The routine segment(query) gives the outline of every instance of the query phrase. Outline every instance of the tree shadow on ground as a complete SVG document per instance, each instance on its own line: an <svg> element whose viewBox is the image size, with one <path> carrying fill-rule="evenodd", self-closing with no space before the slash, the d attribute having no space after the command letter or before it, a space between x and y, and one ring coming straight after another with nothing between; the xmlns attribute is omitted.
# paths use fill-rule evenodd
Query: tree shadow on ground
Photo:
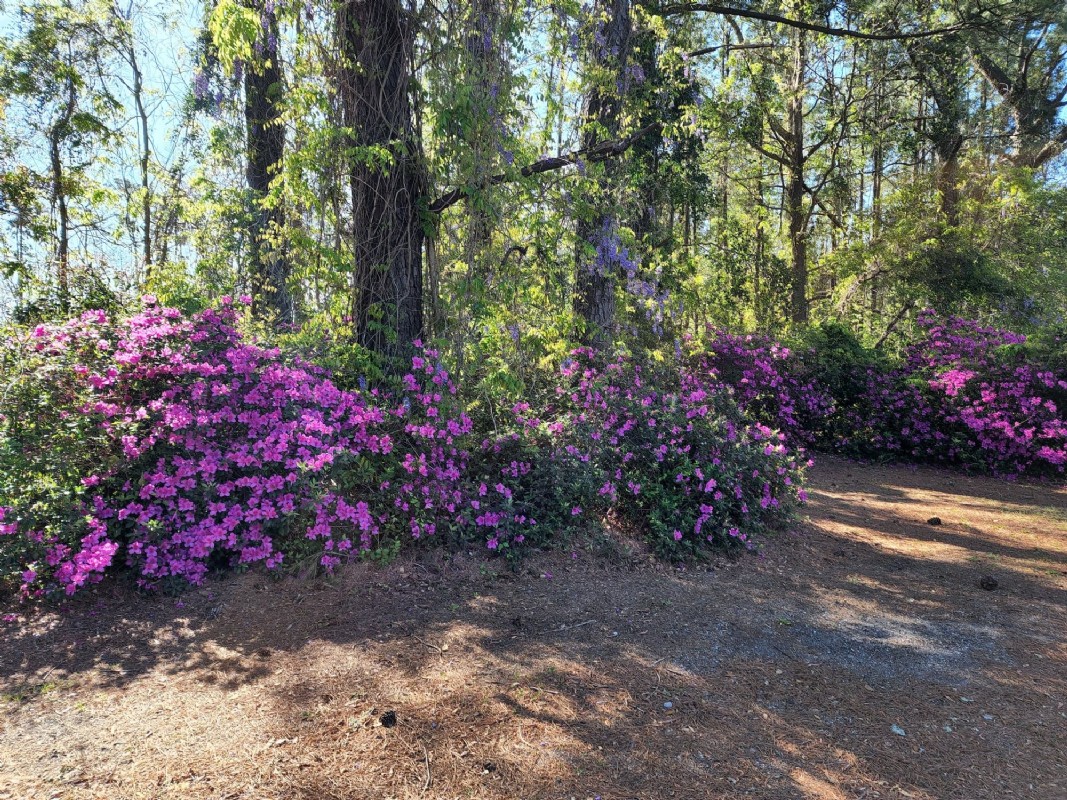
<svg viewBox="0 0 1067 800"><path fill-rule="evenodd" d="M936 527L911 519L940 488L908 471L880 468L880 481L863 483L862 468L840 462L815 471L810 523L769 543L763 555L706 572L558 554L540 557L517 575L479 557L422 552L388 568L353 567L336 579L282 580L247 574L175 598L99 594L6 638L0 676L8 687L49 681L112 698L111 707L94 710L96 727L151 737L154 715L169 702L194 703L199 727L175 725L166 753L183 768L158 786L158 796L188 796L194 779L255 787L233 797L810 797L1012 797L1032 786L1052 797L1067 780L1057 736L1067 695L1067 587L1051 565L1063 565L1067 529L1041 511L1060 502L1040 488L990 484L967 494L1021 506L1019 492L1042 494L1034 514L980 510L982 527L953 518ZM70 748L95 734L57 716L55 693L30 692L19 704L9 702L7 725L31 744L62 735ZM141 779L106 760L94 776L110 770L117 797ZM54 767L18 765L27 775L62 776L63 753ZM1001 588L983 592L974 579L992 565ZM195 782L197 796L215 796L209 785ZM996 531L1009 523L1020 529L1010 536Z"/></svg>

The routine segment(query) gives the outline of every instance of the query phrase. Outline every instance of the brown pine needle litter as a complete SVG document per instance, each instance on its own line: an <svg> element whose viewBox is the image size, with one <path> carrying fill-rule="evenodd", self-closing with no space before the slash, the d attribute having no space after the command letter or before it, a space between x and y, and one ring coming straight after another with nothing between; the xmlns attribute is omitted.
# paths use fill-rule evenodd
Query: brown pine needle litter
<svg viewBox="0 0 1067 800"><path fill-rule="evenodd" d="M0 652L0 798L345 798L758 798L762 800L882 798L1067 798L1067 492L1048 486L1010 484L931 469L863 466L823 457L812 473L810 519L764 542L763 554L682 569L656 563L620 539L612 549L536 556L513 575L503 562L465 554L415 553L388 567L352 566L335 579L271 578L257 572L211 583L180 598L139 595L105 584L59 611L4 610L21 618L3 628ZM998 582L995 591L980 588L984 575Z"/></svg>

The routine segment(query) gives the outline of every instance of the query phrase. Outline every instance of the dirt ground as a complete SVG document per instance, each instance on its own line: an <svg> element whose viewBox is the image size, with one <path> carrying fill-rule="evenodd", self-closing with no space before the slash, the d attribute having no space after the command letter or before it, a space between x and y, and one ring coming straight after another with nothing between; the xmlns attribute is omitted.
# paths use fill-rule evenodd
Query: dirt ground
<svg viewBox="0 0 1067 800"><path fill-rule="evenodd" d="M426 552L383 567L354 566L333 580L239 575L178 597L137 597L113 587L88 594L61 610L0 625L0 798L602 798L818 798L828 800L859 798L1067 798L1067 491L974 478L937 470L863 466L824 457L812 472L807 519L767 542L761 555L699 568L671 569L619 548L605 555L586 547L530 560L514 575L499 561Z"/></svg>

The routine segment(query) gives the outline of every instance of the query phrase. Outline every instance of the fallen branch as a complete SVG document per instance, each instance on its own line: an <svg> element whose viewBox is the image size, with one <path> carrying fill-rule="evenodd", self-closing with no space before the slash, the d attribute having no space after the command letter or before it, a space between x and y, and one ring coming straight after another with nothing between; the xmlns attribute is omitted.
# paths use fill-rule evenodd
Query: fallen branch
<svg viewBox="0 0 1067 800"><path fill-rule="evenodd" d="M909 300L900 310L890 322L887 327L884 333L874 346L875 350L880 349L899 323L913 307L914 302Z"/></svg>
<svg viewBox="0 0 1067 800"><path fill-rule="evenodd" d="M723 45L711 46L702 48L692 51L687 54L688 58L694 58L713 53L722 50L732 51L739 50L749 50L775 48L782 46L774 43L732 43Z"/></svg>

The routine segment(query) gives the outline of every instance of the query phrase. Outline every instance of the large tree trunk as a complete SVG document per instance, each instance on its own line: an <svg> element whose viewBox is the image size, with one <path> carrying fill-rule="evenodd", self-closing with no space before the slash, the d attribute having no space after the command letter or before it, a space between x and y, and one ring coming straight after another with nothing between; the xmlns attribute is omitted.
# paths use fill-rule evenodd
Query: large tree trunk
<svg viewBox="0 0 1067 800"><path fill-rule="evenodd" d="M951 226L959 225L960 188L959 184L960 152L965 140L964 134L968 111L968 99L965 92L966 57L961 45L954 41L914 44L908 48L909 57L917 71L919 82L925 86L933 107L925 111L920 106L921 134L930 142L935 160L936 178L941 219Z"/></svg>
<svg viewBox="0 0 1067 800"><path fill-rule="evenodd" d="M403 356L421 334L423 325L422 266L421 258L424 235L418 203L425 196L423 165L414 125L411 98L411 57L415 25L404 13L398 0L343 0L338 9L338 25L343 61L338 74L344 124L350 129L352 146L350 181L354 249L353 280L353 313L359 344L389 357Z"/></svg>
<svg viewBox="0 0 1067 800"><path fill-rule="evenodd" d="M596 255L589 259L584 253L579 256L578 262L574 306L576 314L585 322L584 339L591 344L602 345L609 342L614 328L616 308L615 288L617 276L612 266L598 263ZM585 243L595 243L601 238L613 236L617 223L612 214L598 214L594 220L579 220L577 226L578 245L584 249Z"/></svg>
<svg viewBox="0 0 1067 800"><path fill-rule="evenodd" d="M666 205L666 183L661 172L660 156L663 140L662 132L658 130L633 145L631 157L634 163L639 165L640 182L636 189L638 207L635 211L631 224L636 240L642 247L642 254L647 257L655 253L671 250L672 232L663 225L661 211ZM653 31L646 30L632 35L629 50L629 59L632 63L631 72L640 71L648 78L654 76L656 72L658 39ZM661 120L662 110L652 105L645 112L638 127L643 128Z"/></svg>
<svg viewBox="0 0 1067 800"><path fill-rule="evenodd" d="M277 240L284 221L284 214L279 206L269 207L265 202L270 190L270 184L281 168L284 156L285 128L281 121L281 103L284 86L278 55L278 31L276 17L260 0L255 0L253 6L263 22L262 47L258 63L247 65L244 74L247 162L246 175L253 218L251 242L251 257L254 288L254 311L258 314L272 315L277 323L292 323L295 319L294 299L288 285L291 268L284 243Z"/></svg>
<svg viewBox="0 0 1067 800"><path fill-rule="evenodd" d="M578 247L576 286L574 305L576 314L585 321L585 338L589 343L602 344L609 341L615 325L616 308L615 287L618 276L614 265L596 257L590 259L585 252L589 245L597 246L607 237L614 236L618 226L617 214L610 197L620 165L617 160L609 160L604 166L598 207L590 217L579 219L576 228ZM619 88L624 87L632 27L630 16L630 0L600 0L595 7L596 23L600 27L598 34L590 37L589 60L591 65L608 66L615 79L614 86L592 85L585 96L582 118L583 124L582 147L592 147L597 141L618 139L622 106L622 93Z"/></svg>
<svg viewBox="0 0 1067 800"><path fill-rule="evenodd" d="M494 172L495 156L502 129L497 108L503 69L499 38L500 16L499 0L472 0L470 24L465 43L472 70L468 78L472 95L472 108L474 119L464 126L464 143L471 154L473 171L469 178L474 186L485 186ZM468 266L473 267L486 259L492 232L492 221L482 203L467 203L468 223L466 254Z"/></svg>
<svg viewBox="0 0 1067 800"><path fill-rule="evenodd" d="M504 130L499 107L506 63L500 29L501 25L500 0L471 0L464 41L467 61L466 88L469 92L470 117L462 127L462 144L469 157L467 180L472 186L488 188L495 173ZM492 272L494 220L484 193L476 202L467 202L465 210L467 222L464 234L464 250L465 272L458 286L463 298L458 305L453 340L456 359L456 376L463 376L467 368L467 344L477 337L472 311L476 303L470 302L478 279L484 279Z"/></svg>
<svg viewBox="0 0 1067 800"><path fill-rule="evenodd" d="M755 247L753 269L753 285L752 304L756 325L760 330L768 320L764 319L763 312L764 306L763 295L763 282L765 271L766 229L767 207L765 199L765 190L762 166L758 165L756 172L756 185L755 190L756 200ZM759 133L759 145L762 149L764 139L763 128Z"/></svg>

